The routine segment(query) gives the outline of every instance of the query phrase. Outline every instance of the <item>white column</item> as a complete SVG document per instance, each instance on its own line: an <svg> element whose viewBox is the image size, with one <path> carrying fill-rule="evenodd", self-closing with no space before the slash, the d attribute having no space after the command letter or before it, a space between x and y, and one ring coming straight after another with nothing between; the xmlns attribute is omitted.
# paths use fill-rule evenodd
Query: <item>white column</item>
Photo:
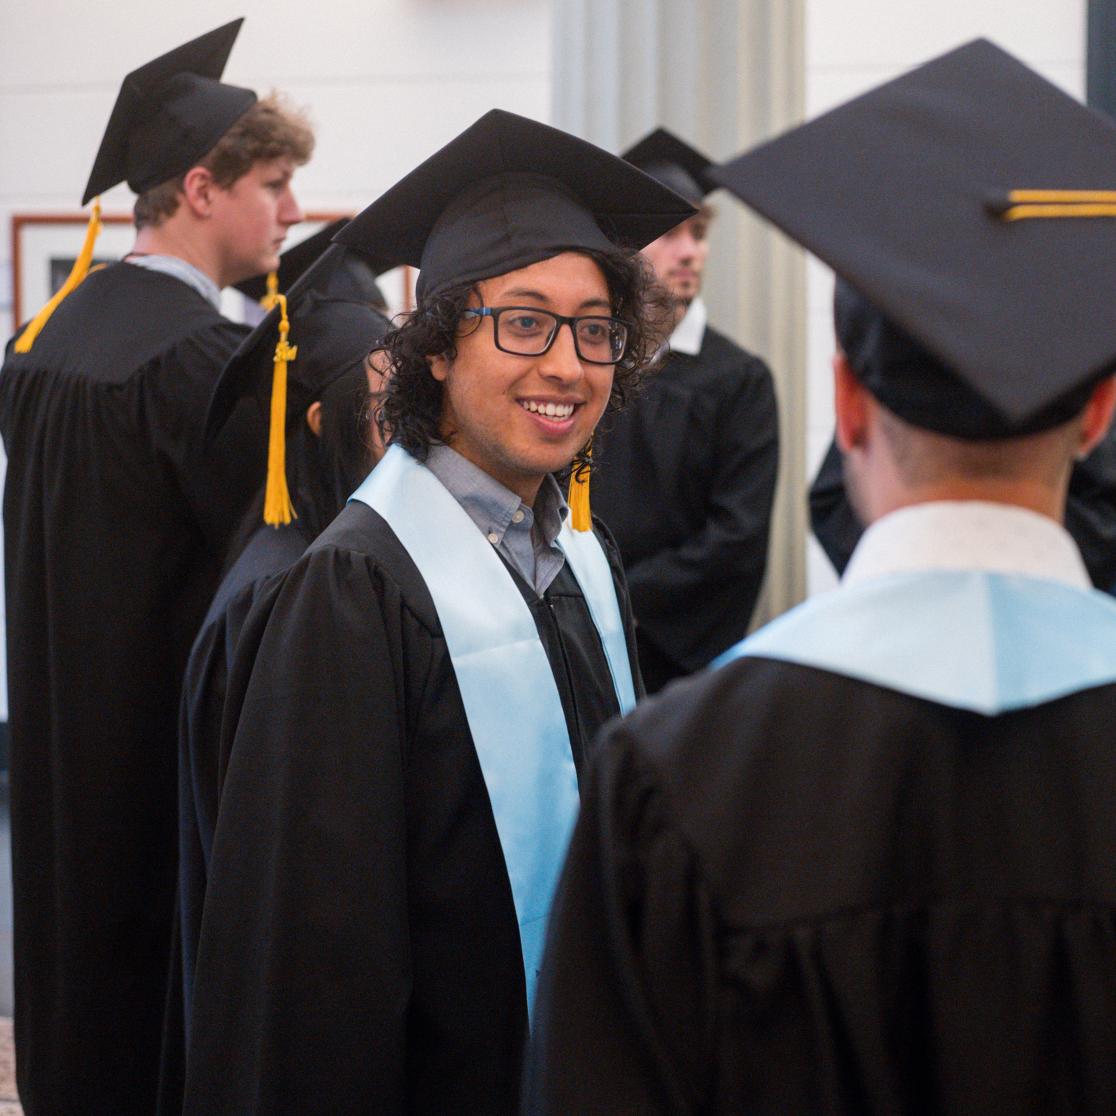
<svg viewBox="0 0 1116 1116"><path fill-rule="evenodd" d="M804 97L805 27L802 0L553 0L553 123L616 152L660 124L670 128L715 158L725 159L801 120ZM718 213L705 292L712 321L723 331L770 362L779 394L782 450L766 588L756 618L769 619L805 596L805 274L803 254L723 192L714 198Z"/></svg>

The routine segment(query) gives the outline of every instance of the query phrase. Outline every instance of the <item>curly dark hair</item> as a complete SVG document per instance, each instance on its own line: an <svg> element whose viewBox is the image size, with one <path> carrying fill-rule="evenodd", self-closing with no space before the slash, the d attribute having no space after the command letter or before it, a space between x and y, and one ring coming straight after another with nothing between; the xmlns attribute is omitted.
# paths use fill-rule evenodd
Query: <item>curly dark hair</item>
<svg viewBox="0 0 1116 1116"><path fill-rule="evenodd" d="M391 368L386 395L377 416L387 440L399 443L420 461L425 459L431 446L442 443L443 384L431 374L429 356L439 354L455 359L457 339L479 326L480 318L472 325L463 325L462 313L470 304L470 298L479 293L475 282L462 282L423 300L409 317L383 339L382 346L387 352ZM617 364L605 416L620 410L647 372L651 370L673 325L671 301L641 254L617 249L611 251L577 250L597 262L607 282L613 314L628 324L628 341L624 356ZM573 468L580 470L588 466L587 446L574 459Z"/></svg>

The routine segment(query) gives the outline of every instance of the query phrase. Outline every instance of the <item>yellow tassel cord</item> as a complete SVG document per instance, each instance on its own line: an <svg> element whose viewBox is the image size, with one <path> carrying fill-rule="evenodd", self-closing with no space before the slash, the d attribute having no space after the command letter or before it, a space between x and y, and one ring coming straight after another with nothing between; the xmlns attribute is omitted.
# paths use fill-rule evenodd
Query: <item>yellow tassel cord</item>
<svg viewBox="0 0 1116 1116"><path fill-rule="evenodd" d="M1116 190L1048 190L1016 189L1009 192L1009 201L1016 204L1029 203L1045 203L1074 204L1097 203L1116 204Z"/></svg>
<svg viewBox="0 0 1116 1116"><path fill-rule="evenodd" d="M102 227L100 199L96 198L93 203L92 211L86 232L85 241L69 275L65 282L22 332L15 345L15 352L20 353L28 353L41 331L59 305L84 279L89 272L96 240Z"/></svg>
<svg viewBox="0 0 1116 1116"><path fill-rule="evenodd" d="M1116 217L1116 191L1096 190L1043 190L1020 189L1010 191L1006 198L1009 203L999 214L1004 221L1031 219L1070 218L1107 218Z"/></svg>
<svg viewBox="0 0 1116 1116"><path fill-rule="evenodd" d="M277 304L279 295L279 277L277 271L270 271L266 278L266 293L259 301L259 305L266 311L270 311Z"/></svg>
<svg viewBox="0 0 1116 1116"><path fill-rule="evenodd" d="M571 525L573 529L582 532L591 531L590 492L590 470L588 466L580 470L575 467L570 477L567 502L571 513ZM591 450L587 450L587 455L591 455Z"/></svg>
<svg viewBox="0 0 1116 1116"><path fill-rule="evenodd" d="M264 504L264 520L267 525L276 526L289 524L296 515L289 494L285 471L285 434L288 363L297 357L297 348L288 345L289 323L285 296L276 293L276 301L280 308L279 340L275 350L271 401L268 464Z"/></svg>

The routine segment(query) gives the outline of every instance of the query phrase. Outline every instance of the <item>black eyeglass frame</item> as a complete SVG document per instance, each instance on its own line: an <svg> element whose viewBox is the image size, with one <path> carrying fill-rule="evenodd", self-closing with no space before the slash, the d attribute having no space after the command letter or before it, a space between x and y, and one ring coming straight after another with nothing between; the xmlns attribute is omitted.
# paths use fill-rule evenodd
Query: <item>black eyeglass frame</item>
<svg viewBox="0 0 1116 1116"><path fill-rule="evenodd" d="M484 306L467 308L461 313L474 317L490 317L493 321L493 340L497 349L510 355L525 356L541 356L546 354L553 345L563 325L569 325L577 357L583 362L600 366L609 366L619 363L627 350L629 324L621 319L605 315L591 315L565 316L539 307L525 306L511 306L491 307ZM499 318L508 311L520 311L538 315L544 315L556 321L555 327L541 350L528 353L509 348L500 343ZM576 326L583 321L607 322L612 326L621 326L624 331L623 344L619 353L615 358L603 361L587 357L582 353Z"/></svg>

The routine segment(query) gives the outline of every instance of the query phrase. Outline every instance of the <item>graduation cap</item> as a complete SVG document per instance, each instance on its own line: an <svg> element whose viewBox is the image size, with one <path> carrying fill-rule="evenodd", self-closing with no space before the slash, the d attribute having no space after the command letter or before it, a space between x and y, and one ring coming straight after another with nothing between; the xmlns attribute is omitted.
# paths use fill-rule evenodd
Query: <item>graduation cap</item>
<svg viewBox="0 0 1116 1116"><path fill-rule="evenodd" d="M252 394L262 402L270 395L270 432L264 518L271 526L290 522L293 513L285 477L285 436L288 379L313 399L365 357L391 326L387 318L371 305L378 291L367 262L356 272L347 265L352 254L341 245L330 244L302 274L244 340L223 369L209 404L204 437L211 440L226 422L239 400ZM370 277L370 283L362 289L356 285L359 273Z"/></svg>
<svg viewBox="0 0 1116 1116"><path fill-rule="evenodd" d="M985 39L958 48L712 171L711 176L832 267L839 277L835 306L838 337L854 371L882 404L917 426L960 438L991 439L1034 432L1067 420L1083 407L1094 384L1114 367L1116 346L1116 128Z"/></svg>
<svg viewBox="0 0 1116 1116"><path fill-rule="evenodd" d="M696 205L700 205L707 194L718 188L718 183L709 176L713 161L666 129L659 127L623 153L622 158L670 188Z"/></svg>
<svg viewBox="0 0 1116 1116"><path fill-rule="evenodd" d="M638 250L696 212L687 201L631 165L592 144L554 128L503 110L491 110L396 184L349 223L335 240L397 264L407 264L421 269L416 290L420 305L452 285L508 273L567 251L610 250L620 246ZM589 530L586 470L571 485L571 520L579 530Z"/></svg>
<svg viewBox="0 0 1116 1116"><path fill-rule="evenodd" d="M137 195L185 172L210 150L235 121L256 103L256 93L219 81L242 24L242 17L186 43L129 73L123 80L87 185L82 204L124 180Z"/></svg>
<svg viewBox="0 0 1116 1116"><path fill-rule="evenodd" d="M188 170L214 146L227 129L257 101L253 91L223 84L219 80L244 19L238 19L174 49L127 75L122 83L82 199L83 205L125 179L137 195ZM92 261L94 245L101 226L99 200L95 201L84 244L66 281L21 333L16 343L16 352L27 352L61 301L84 280Z"/></svg>
<svg viewBox="0 0 1116 1116"><path fill-rule="evenodd" d="M499 109L491 110L357 215L335 239L388 261L420 268L417 292L420 299L436 294L448 285L500 275L569 250L605 250L621 246L639 249L694 213L693 207L673 192L603 149L552 127Z"/></svg>

